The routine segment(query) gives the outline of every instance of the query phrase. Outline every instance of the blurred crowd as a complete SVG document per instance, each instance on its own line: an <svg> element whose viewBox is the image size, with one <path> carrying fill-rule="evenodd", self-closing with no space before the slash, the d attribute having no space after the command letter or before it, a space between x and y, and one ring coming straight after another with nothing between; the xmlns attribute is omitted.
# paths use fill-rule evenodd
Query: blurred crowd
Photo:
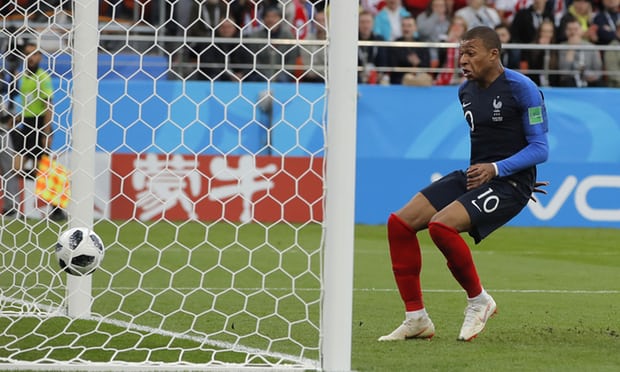
<svg viewBox="0 0 620 372"><path fill-rule="evenodd" d="M541 86L585 87L590 86L620 86L620 24L619 10L620 0L361 0L359 39L370 41L405 41L438 43L443 42L457 42L466 30L475 26L484 25L495 29L503 43L502 62L505 67L521 70ZM359 64L362 68L360 82L388 81L392 84L435 85L459 84L462 78L458 72L458 52L454 48L386 47L367 46L360 47ZM532 47L512 48L510 44L532 44ZM596 48L595 45L616 45L616 48ZM548 47L555 44L559 47ZM389 75L389 79L381 75Z"/></svg>
<svg viewBox="0 0 620 372"><path fill-rule="evenodd" d="M620 86L620 0L359 0L359 41L358 60L359 82L373 84L446 85L460 84L457 43L465 31L475 26L484 25L494 28L503 42L502 61L505 67L521 70L542 86L570 86L575 87ZM173 39L158 46L159 50L170 55L174 72L179 78L211 80L294 81L320 82L325 80L327 24L329 1L323 0L99 0L101 17L151 25ZM20 9L35 9L39 12L59 9L70 10L70 0L16 0L0 7L0 16L20 13ZM303 42L291 43L292 38ZM615 46L607 48L593 46Z"/></svg>

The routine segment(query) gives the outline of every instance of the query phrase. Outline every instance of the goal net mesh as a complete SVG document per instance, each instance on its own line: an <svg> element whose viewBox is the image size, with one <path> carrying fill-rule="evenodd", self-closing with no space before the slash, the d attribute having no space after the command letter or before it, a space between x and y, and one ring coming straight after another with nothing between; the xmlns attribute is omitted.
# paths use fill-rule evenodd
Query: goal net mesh
<svg viewBox="0 0 620 372"><path fill-rule="evenodd" d="M320 365L320 324L324 186L323 173L326 85L326 29L324 1L305 0L232 0L218 1L188 0L136 1L100 0L98 12L97 141L94 153L94 229L106 246L102 265L92 274L92 305L88 316L74 318L67 313L67 273L61 270L55 255L57 237L71 226L72 204L85 196L72 193L69 198L68 219L53 218L53 208L36 190L36 176L23 176L23 171L3 171L6 207L6 177L17 177L20 190L14 201L20 212L15 216L3 215L0 248L0 364L14 366L48 364L52 369L68 365L173 366L188 368L222 366L259 366L314 369ZM69 170L69 180L77 172L72 155L76 139L73 134L74 22L72 0L11 1L0 4L0 29L3 130L13 119L18 130L24 108L21 80L27 73L24 45L33 40L42 56L40 66L51 77L53 88L53 131L40 136L51 138L51 155Z"/></svg>

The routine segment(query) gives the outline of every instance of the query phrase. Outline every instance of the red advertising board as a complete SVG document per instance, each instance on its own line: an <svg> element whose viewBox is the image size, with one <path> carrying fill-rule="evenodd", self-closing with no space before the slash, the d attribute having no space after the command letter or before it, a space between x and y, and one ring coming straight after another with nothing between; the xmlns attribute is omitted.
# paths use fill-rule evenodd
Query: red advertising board
<svg viewBox="0 0 620 372"><path fill-rule="evenodd" d="M170 220L195 220L214 221L222 219L237 222L259 221L264 222L288 221L293 222L322 221L323 216L323 158L297 157L288 158L261 156L208 156L149 154L138 156L131 154L113 154L111 162L111 199L110 218L115 219L131 219L151 220L163 218Z"/></svg>

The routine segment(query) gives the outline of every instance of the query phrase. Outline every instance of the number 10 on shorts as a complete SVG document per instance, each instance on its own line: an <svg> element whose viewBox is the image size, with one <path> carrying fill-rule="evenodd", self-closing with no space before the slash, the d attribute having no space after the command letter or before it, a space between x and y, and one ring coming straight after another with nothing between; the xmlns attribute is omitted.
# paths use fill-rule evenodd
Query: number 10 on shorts
<svg viewBox="0 0 620 372"><path fill-rule="evenodd" d="M489 187L486 191L481 194L475 199L471 201L474 206L481 212L490 213L494 212L497 208L499 204L499 198L497 195L493 195L493 189Z"/></svg>

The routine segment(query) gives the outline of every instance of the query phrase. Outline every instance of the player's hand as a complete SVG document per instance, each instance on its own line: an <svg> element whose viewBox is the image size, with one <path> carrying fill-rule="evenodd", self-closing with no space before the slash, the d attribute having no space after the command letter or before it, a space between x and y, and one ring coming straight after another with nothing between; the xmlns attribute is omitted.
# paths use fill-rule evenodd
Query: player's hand
<svg viewBox="0 0 620 372"><path fill-rule="evenodd" d="M495 171L495 167L490 163L473 164L468 168L466 172L467 178L467 189L470 190L478 187L490 181L494 177L496 176Z"/></svg>
<svg viewBox="0 0 620 372"><path fill-rule="evenodd" d="M536 181L534 186L533 193L534 193L548 194L546 190L541 188L541 187L545 187L549 185L549 181ZM531 194L530 198L533 202L537 202L537 200L534 195L535 194Z"/></svg>

